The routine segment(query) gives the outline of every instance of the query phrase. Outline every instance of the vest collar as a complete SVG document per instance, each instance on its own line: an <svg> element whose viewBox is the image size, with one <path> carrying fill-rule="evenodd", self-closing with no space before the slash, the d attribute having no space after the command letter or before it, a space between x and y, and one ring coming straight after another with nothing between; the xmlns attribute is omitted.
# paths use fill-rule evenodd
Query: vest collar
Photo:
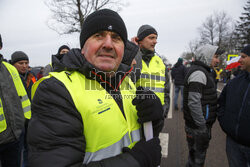
<svg viewBox="0 0 250 167"><path fill-rule="evenodd" d="M192 64L204 67L208 72L211 72L211 68L204 63L200 61L197 61L197 60L192 63Z"/></svg>
<svg viewBox="0 0 250 167"><path fill-rule="evenodd" d="M115 78L107 78L105 74L105 72L100 71L87 61L83 55L81 54L81 50L79 49L71 49L68 53L63 56L62 59L58 59L56 55L52 55L52 62L54 66L54 70L55 72L66 71L78 71L84 75L89 79L96 80L99 82L103 82L107 84L115 90L117 90L125 76L132 71L133 68L121 63L116 73Z"/></svg>

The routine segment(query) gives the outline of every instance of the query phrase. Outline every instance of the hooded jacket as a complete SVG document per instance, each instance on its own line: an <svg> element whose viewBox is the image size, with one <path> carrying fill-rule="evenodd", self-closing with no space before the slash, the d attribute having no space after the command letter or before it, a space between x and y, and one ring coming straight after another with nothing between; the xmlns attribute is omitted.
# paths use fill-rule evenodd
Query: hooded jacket
<svg viewBox="0 0 250 167"><path fill-rule="evenodd" d="M206 45L197 49L195 57L195 60L192 65L188 71L184 81L184 118L187 126L195 129L198 128L203 128L207 125L212 126L216 118L217 102L217 98L215 80L212 74L212 70L209 66L216 51L218 47L210 45Z"/></svg>
<svg viewBox="0 0 250 167"><path fill-rule="evenodd" d="M57 53L56 55L52 55L52 59L50 64L47 64L44 68L43 76L47 76L50 74L48 73L54 71L54 61L60 61L62 59L63 55L64 54L61 54Z"/></svg>
<svg viewBox="0 0 250 167"><path fill-rule="evenodd" d="M32 111L33 116L29 124L28 134L29 154L29 162L31 167L40 167L51 166L56 167L69 166L76 167L85 166L98 167L107 166L112 167L118 166L125 167L129 166L134 167L139 167L139 163L128 153L124 153L116 156L98 161L92 162L86 165L83 165L83 161L85 154L86 141L83 133L84 125L80 113L78 112L70 95L64 84L52 76L51 78L42 81L37 88L37 89L33 98ZM120 83L115 83L115 79L111 79L110 82L102 82L101 78L91 73L93 66L89 63L86 60L81 54L80 49L73 49L65 55L61 60L55 59L54 63L55 71L78 71L85 75L89 79L95 79L110 93L112 90L112 96L114 92L113 86L114 87ZM122 100L115 97L121 97L113 95L113 97L123 113L123 105ZM118 70L125 72L129 71L129 67L125 65L121 64ZM124 73L121 73L117 78L123 78ZM120 94L119 90L115 94Z"/></svg>
<svg viewBox="0 0 250 167"><path fill-rule="evenodd" d="M218 120L224 132L232 138L237 142L243 145L250 147L250 135L249 131L250 123L250 73L246 71L242 71L238 76L227 83L227 84L224 88L219 98Z"/></svg>

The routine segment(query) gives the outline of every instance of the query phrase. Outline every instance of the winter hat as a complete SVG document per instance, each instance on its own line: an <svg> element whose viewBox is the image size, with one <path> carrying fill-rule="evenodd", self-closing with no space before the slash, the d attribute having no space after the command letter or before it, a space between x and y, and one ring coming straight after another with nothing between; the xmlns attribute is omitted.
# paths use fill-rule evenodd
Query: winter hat
<svg viewBox="0 0 250 167"><path fill-rule="evenodd" d="M61 50L66 49L70 50L70 48L66 45L62 45L58 50L58 54L60 54Z"/></svg>
<svg viewBox="0 0 250 167"><path fill-rule="evenodd" d="M124 54L122 61L122 63L127 65L130 66L138 51L139 50L139 46L130 41L127 41L125 49Z"/></svg>
<svg viewBox="0 0 250 167"><path fill-rule="evenodd" d="M182 58L178 58L178 62L181 63L183 63L183 59Z"/></svg>
<svg viewBox="0 0 250 167"><path fill-rule="evenodd" d="M249 44L241 50L241 53L245 53L246 55L250 56L250 44Z"/></svg>
<svg viewBox="0 0 250 167"><path fill-rule="evenodd" d="M24 60L28 60L29 62L29 58L28 57L24 52L20 51L18 51L14 52L11 56L11 63L12 65L19 61Z"/></svg>
<svg viewBox="0 0 250 167"><path fill-rule="evenodd" d="M109 31L116 32L122 39L124 43L125 44L126 44L127 38L127 32L126 27L124 22L118 13L109 9L101 9L103 10L99 10L92 13L86 18L82 26L82 29L80 35L80 46L82 49L87 39L94 34L100 31Z"/></svg>
<svg viewBox="0 0 250 167"><path fill-rule="evenodd" d="M146 37L151 34L155 34L158 35L157 32L152 26L148 25L142 25L139 29L137 33L138 41L140 41L144 39Z"/></svg>
<svg viewBox="0 0 250 167"><path fill-rule="evenodd" d="M210 65L212 61L212 59L216 52L218 48L218 46L215 46L207 44L205 45L204 45L198 48L195 52L195 60L201 61L202 62L208 66L210 66Z"/></svg>

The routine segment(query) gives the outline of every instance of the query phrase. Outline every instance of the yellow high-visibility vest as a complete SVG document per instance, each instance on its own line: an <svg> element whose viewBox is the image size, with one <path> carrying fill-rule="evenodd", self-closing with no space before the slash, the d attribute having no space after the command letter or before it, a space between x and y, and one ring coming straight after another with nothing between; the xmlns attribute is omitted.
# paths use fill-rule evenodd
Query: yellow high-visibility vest
<svg viewBox="0 0 250 167"><path fill-rule="evenodd" d="M141 86L145 89L147 89L151 90L158 96L161 101L162 105L164 105L164 93L165 87L164 85L166 80L165 75L166 66L165 65L162 60L159 56L155 55L156 56L153 56L147 67L147 65L144 61L143 59L142 62L142 67L140 79L138 79L136 83L136 87Z"/></svg>
<svg viewBox="0 0 250 167"><path fill-rule="evenodd" d="M15 67L6 62L2 62L5 67L6 67L10 74L14 83L18 96L22 99L20 99L22 104L23 112L26 119L30 119L31 117L31 106L30 101L27 95L27 93L24 87L18 72ZM0 132L3 132L7 127L6 119L5 118L4 113L3 106L1 98L0 99Z"/></svg>
<svg viewBox="0 0 250 167"><path fill-rule="evenodd" d="M131 148L141 139L140 134L140 125L137 121L137 111L132 104L132 101L135 97L135 87L132 81L126 76L119 88L122 98L125 117L123 115L119 107L113 98L97 81L88 79L84 75L77 71L71 72L64 71L62 72L51 72L48 77L42 78L42 80L53 76L64 84L71 96L78 111L81 115L84 129L83 133L85 137L86 143L85 155L83 164L87 164L92 161L96 161L115 156L121 153L123 147L127 147ZM32 88L32 97L35 96L35 92L38 86L42 81L38 80Z"/></svg>

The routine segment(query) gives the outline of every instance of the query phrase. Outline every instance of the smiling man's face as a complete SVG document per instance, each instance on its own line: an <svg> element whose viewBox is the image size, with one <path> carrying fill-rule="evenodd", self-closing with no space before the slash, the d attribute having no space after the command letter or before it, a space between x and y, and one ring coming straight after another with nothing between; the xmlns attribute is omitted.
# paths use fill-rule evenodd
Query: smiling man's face
<svg viewBox="0 0 250 167"><path fill-rule="evenodd" d="M88 38L83 47L81 53L85 56L86 60L100 70L107 72L116 71L117 71L118 68L122 60L124 52L124 43L120 36L117 33L108 31L101 31L99 32L94 34L90 37Z"/></svg>
<svg viewBox="0 0 250 167"><path fill-rule="evenodd" d="M241 70L245 70L249 72L250 72L250 56L246 55L245 53L241 53L241 56L238 62L240 63Z"/></svg>

